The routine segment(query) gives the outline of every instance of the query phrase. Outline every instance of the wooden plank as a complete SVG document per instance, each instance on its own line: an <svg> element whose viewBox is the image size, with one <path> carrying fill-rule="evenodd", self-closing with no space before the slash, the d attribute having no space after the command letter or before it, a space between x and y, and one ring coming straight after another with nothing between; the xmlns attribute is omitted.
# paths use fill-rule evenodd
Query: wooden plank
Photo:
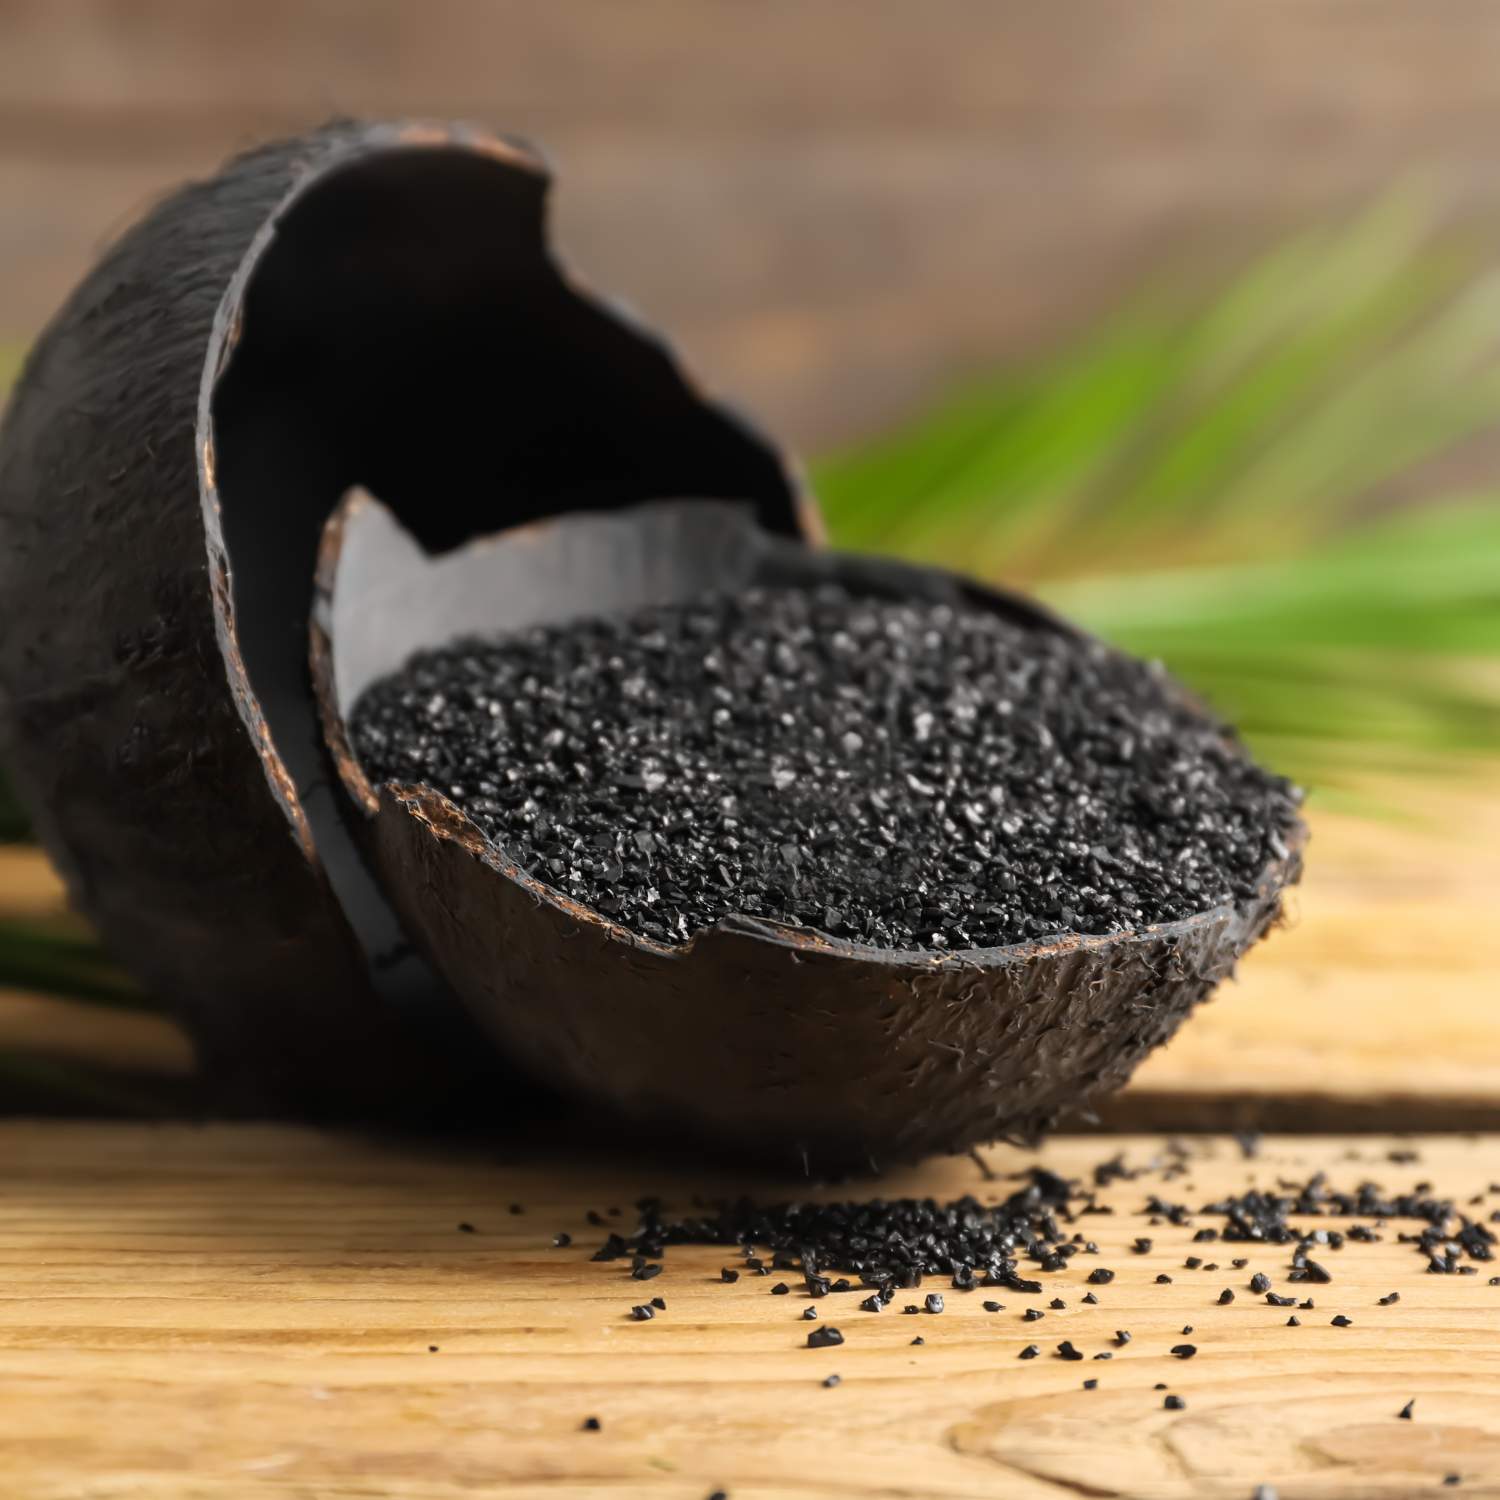
<svg viewBox="0 0 1500 1500"><path fill-rule="evenodd" d="M563 241L594 282L630 299L674 331L713 379L809 449L876 427L953 374L1075 326L1125 286L1232 258L1287 223L1380 193L1391 182L1441 163L1439 194L1469 219L1494 215L1492 127L1500 106L1500 11L1479 2L1424 6L1389 0L1267 0L1254 6L1144 0L1125 8L1081 0L932 0L918 7L902 1L660 0L648 6L593 0L551 6L481 0L261 0L8 0L0 9L0 338L30 336L111 233L156 194L258 136L304 127L337 111L469 116L537 135L559 160L565 186L557 205Z"/></svg>
<svg viewBox="0 0 1500 1500"><path fill-rule="evenodd" d="M807 1184L725 1177L703 1169L540 1154L505 1162L278 1128L0 1126L0 1460L8 1492L32 1500L221 1500L276 1496L451 1500L464 1494L701 1498L720 1486L737 1500L824 1496L1245 1498L1261 1482L1289 1497L1390 1497L1438 1493L1445 1474L1460 1474L1463 1494L1500 1495L1500 1288L1481 1276L1431 1276L1395 1221L1374 1242L1327 1253L1332 1285L1286 1284L1287 1248L1196 1244L1195 1224L1151 1222L1141 1208L1152 1191L1194 1207L1227 1192L1325 1170L1336 1188L1373 1178L1395 1191L1425 1179L1486 1215L1500 1204L1500 1139L1267 1139L1253 1161L1225 1139L1203 1138L1181 1157L1151 1139L1058 1139L1041 1158L996 1151L991 1166L1008 1174L1035 1163L1080 1178L1116 1149L1150 1171L1100 1194L1113 1213L1079 1220L1101 1249L1051 1278L1042 1299L998 1292L1004 1311L986 1314L982 1294L949 1293L943 1316L871 1315L839 1296L820 1304L848 1341L835 1351L805 1348L804 1296L769 1297L770 1278L719 1284L725 1249L673 1249L651 1287L668 1305L650 1324L626 1316L646 1292L624 1263L594 1264L586 1216L651 1191L685 1206L692 1194L804 1195ZM882 1194L1001 1195L1015 1188L962 1160L931 1163L881 1182ZM1297 1329L1245 1286L1254 1271L1317 1302ZM1116 1271L1092 1308L1081 1303L1087 1268ZM1063 1338L1109 1362L1068 1363L1050 1354ZM1026 1324L1021 1309L1058 1295L1068 1306ZM1199 1353L1187 1363L1168 1354L1188 1324ZM1184 1269L1189 1252L1222 1261L1218 1271ZM1158 1381L1186 1399L1185 1411L1166 1411ZM1137 1234L1153 1240L1148 1254L1128 1253ZM1030 1341L1050 1357L1017 1360Z"/></svg>

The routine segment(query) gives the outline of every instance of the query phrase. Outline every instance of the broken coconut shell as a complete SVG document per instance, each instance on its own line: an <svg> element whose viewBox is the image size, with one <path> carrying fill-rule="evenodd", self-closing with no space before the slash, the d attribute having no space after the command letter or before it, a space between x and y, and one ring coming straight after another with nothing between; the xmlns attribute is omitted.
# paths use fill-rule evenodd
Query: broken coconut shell
<svg viewBox="0 0 1500 1500"><path fill-rule="evenodd" d="M306 672L307 608L319 538L328 515L351 483L373 485L429 548L554 512L705 492L746 501L770 530L814 531L816 518L778 453L694 389L662 344L585 292L550 254L544 228L548 170L529 147L460 125L341 123L249 152L167 198L116 242L36 342L0 432L0 754L72 896L122 962L181 1012L218 1080L215 1106L391 1115L453 1099L455 1075L486 1054L420 960L412 957L349 840L327 778Z"/></svg>
<svg viewBox="0 0 1500 1500"><path fill-rule="evenodd" d="M511 1058L551 1086L645 1126L824 1169L877 1165L1008 1136L1033 1138L1063 1113L1123 1083L1278 917L1281 891L1300 874L1300 825L1287 858L1266 865L1252 898L1176 922L1105 936L1062 935L1007 947L941 953L886 951L804 929L737 915L672 948L635 933L526 873L441 793L423 785L372 785L351 749L345 721L364 689L418 652L457 640L683 600L706 591L837 582L855 593L992 610L1031 628L1079 633L1035 603L941 571L810 548L763 530L743 508L708 503L666 504L538 522L433 557L371 496L353 493L330 522L321 554L311 647L316 689L337 774L360 821L371 864L407 930Z"/></svg>

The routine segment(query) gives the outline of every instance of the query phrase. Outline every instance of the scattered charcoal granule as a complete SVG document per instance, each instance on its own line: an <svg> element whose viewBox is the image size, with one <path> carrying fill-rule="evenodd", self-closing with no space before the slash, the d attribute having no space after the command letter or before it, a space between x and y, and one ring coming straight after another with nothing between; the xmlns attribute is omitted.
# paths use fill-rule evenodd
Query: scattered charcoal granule
<svg viewBox="0 0 1500 1500"><path fill-rule="evenodd" d="M920 1315L921 1309L919 1305L915 1304L906 1304L902 1310L904 1315Z"/></svg>
<svg viewBox="0 0 1500 1500"><path fill-rule="evenodd" d="M1378 1299L1378 1304L1382 1306L1392 1305L1400 1300L1400 1293L1394 1291Z"/></svg>
<svg viewBox="0 0 1500 1500"><path fill-rule="evenodd" d="M1341 1314L1334 1316L1331 1320L1332 1326L1341 1327L1345 1327L1352 1326L1353 1319Z"/></svg>
<svg viewBox="0 0 1500 1500"><path fill-rule="evenodd" d="M1097 1388L1099 1383L1096 1378L1085 1379L1082 1383L1082 1388L1086 1390L1093 1390Z"/></svg>
<svg viewBox="0 0 1500 1500"><path fill-rule="evenodd" d="M733 1268L726 1267L721 1269L720 1278L722 1282L729 1283L733 1283L738 1281L740 1275L739 1271Z"/></svg>
<svg viewBox="0 0 1500 1500"><path fill-rule="evenodd" d="M1068 1361L1082 1361L1085 1356L1071 1342L1066 1340L1059 1343L1056 1350L1058 1357Z"/></svg>
<svg viewBox="0 0 1500 1500"><path fill-rule="evenodd" d="M827 1376L823 1379L822 1384L825 1388L833 1388L838 1386L841 1382L841 1378L838 1374L834 1373Z"/></svg>
<svg viewBox="0 0 1500 1500"><path fill-rule="evenodd" d="M1203 1263L1201 1258L1196 1256L1188 1256L1184 1262L1184 1268L1192 1270L1195 1270L1201 1267Z"/></svg>
<svg viewBox="0 0 1500 1500"><path fill-rule="evenodd" d="M1287 1277L1288 1282L1310 1281L1321 1284L1328 1284L1332 1282L1332 1274L1317 1261L1300 1255L1294 1256L1292 1268Z"/></svg>
<svg viewBox="0 0 1500 1500"><path fill-rule="evenodd" d="M1301 1301L1298 1305L1300 1310L1314 1310L1314 1302L1310 1297Z"/></svg>
<svg viewBox="0 0 1500 1500"><path fill-rule="evenodd" d="M433 1345L428 1345L428 1352L433 1353L439 1352L439 1346Z"/></svg>
<svg viewBox="0 0 1500 1500"><path fill-rule="evenodd" d="M1397 1418L1405 1420L1412 1420L1414 1411L1414 1398L1408 1400L1397 1414Z"/></svg>
<svg viewBox="0 0 1500 1500"><path fill-rule="evenodd" d="M460 1222L457 1226L457 1231L468 1234L473 1234L477 1232L476 1228L472 1223L464 1222Z"/></svg>
<svg viewBox="0 0 1500 1500"><path fill-rule="evenodd" d="M840 1330L836 1326L826 1325L810 1331L807 1336L807 1348L823 1348L844 1344L844 1338Z"/></svg>
<svg viewBox="0 0 1500 1500"><path fill-rule="evenodd" d="M1066 1304L1064 1300L1060 1298L1053 1298L1049 1304L1049 1308L1053 1310L1066 1310Z"/></svg>
<svg viewBox="0 0 1500 1500"><path fill-rule="evenodd" d="M791 1292L788 1283L782 1282L776 1284L770 1291L771 1295L785 1296Z"/></svg>
<svg viewBox="0 0 1500 1500"><path fill-rule="evenodd" d="M1288 1318L1286 1326L1291 1327L1301 1326L1300 1319L1294 1315L1293 1315Z"/></svg>
<svg viewBox="0 0 1500 1500"><path fill-rule="evenodd" d="M954 1289L965 1291L972 1291L976 1284L973 1268L965 1266L954 1273L951 1279L951 1283Z"/></svg>
<svg viewBox="0 0 1500 1500"><path fill-rule="evenodd" d="M1040 1320L1046 1315L1042 1310L1035 1308L1029 1308L1023 1314L1023 1321L1030 1322Z"/></svg>
<svg viewBox="0 0 1500 1500"><path fill-rule="evenodd" d="M1231 1264L1232 1268L1237 1269L1243 1269L1248 1263L1248 1258L1241 1258L1232 1259Z"/></svg>
<svg viewBox="0 0 1500 1500"><path fill-rule="evenodd" d="M874 1313L880 1313L885 1305L877 1294L873 1294L862 1300L859 1305L862 1310Z"/></svg>
<svg viewBox="0 0 1500 1500"><path fill-rule="evenodd" d="M935 1315L943 1313L945 1305L943 1295L939 1293L930 1293L925 1298L925 1312Z"/></svg>
<svg viewBox="0 0 1500 1500"><path fill-rule="evenodd" d="M705 1500L729 1500L729 1493L721 1489L716 1489L707 1496Z"/></svg>
<svg viewBox="0 0 1500 1500"><path fill-rule="evenodd" d="M631 1316L637 1321L646 1321L655 1317L655 1309L648 1304L634 1305L631 1310Z"/></svg>
<svg viewBox="0 0 1500 1500"><path fill-rule="evenodd" d="M1279 1500L1278 1492L1271 1485L1259 1484L1251 1494L1250 1500Z"/></svg>
<svg viewBox="0 0 1500 1500"><path fill-rule="evenodd" d="M1098 1360L1109 1360L1113 1358L1113 1353L1110 1351L1100 1351L1093 1354L1093 1359Z"/></svg>
<svg viewBox="0 0 1500 1500"><path fill-rule="evenodd" d="M1235 1301L1235 1294L1233 1290L1229 1288L1224 1288L1218 1296L1217 1301L1218 1305L1227 1305Z"/></svg>
<svg viewBox="0 0 1500 1500"><path fill-rule="evenodd" d="M846 1278L839 1278L833 1282L830 1289L832 1293L837 1294L847 1293L853 1290L853 1284Z"/></svg>
<svg viewBox="0 0 1500 1500"><path fill-rule="evenodd" d="M664 1298L658 1296L651 1299L651 1305L659 1311L665 1311L667 1306Z"/></svg>
<svg viewBox="0 0 1500 1500"><path fill-rule="evenodd" d="M1166 1410L1182 1410L1186 1409L1186 1401L1181 1397L1174 1394L1169 1394L1164 1399L1163 1405Z"/></svg>
<svg viewBox="0 0 1500 1500"><path fill-rule="evenodd" d="M818 1313L816 1307L808 1306L803 1311L801 1315L802 1319L808 1321L816 1321L818 1317Z"/></svg>
<svg viewBox="0 0 1500 1500"><path fill-rule="evenodd" d="M1003 1304L992 1300L985 1300L982 1305L985 1311L991 1313L995 1313L1003 1310Z"/></svg>
<svg viewBox="0 0 1500 1500"><path fill-rule="evenodd" d="M1446 1486L1458 1486L1461 1482L1461 1476L1457 1473L1450 1473L1444 1476L1443 1483Z"/></svg>
<svg viewBox="0 0 1500 1500"><path fill-rule="evenodd" d="M1192 1334L1194 1330L1192 1325L1186 1325L1182 1328L1181 1332L1184 1336Z"/></svg>
<svg viewBox="0 0 1500 1500"><path fill-rule="evenodd" d="M763 1267L763 1261L758 1257L752 1254L747 1253L744 1260L744 1264L746 1269L754 1271L760 1271Z"/></svg>
<svg viewBox="0 0 1500 1500"><path fill-rule="evenodd" d="M1098 1305L1099 1300L1095 1294L1091 1292L1086 1292L1081 1299L1085 1304Z"/></svg>
<svg viewBox="0 0 1500 1500"><path fill-rule="evenodd" d="M1265 1299L1269 1305L1281 1307L1295 1306L1296 1302L1295 1297L1279 1295L1267 1291Z"/></svg>
<svg viewBox="0 0 1500 1500"><path fill-rule="evenodd" d="M1488 1285L1500 1287L1500 1276L1498 1276L1489 1278Z"/></svg>
<svg viewBox="0 0 1500 1500"><path fill-rule="evenodd" d="M1198 1228L1193 1237L1194 1242L1203 1243L1212 1242L1218 1238L1218 1231L1210 1227Z"/></svg>
<svg viewBox="0 0 1500 1500"><path fill-rule="evenodd" d="M1099 1285L1107 1284L1113 1281L1115 1274L1113 1270L1100 1267L1090 1271L1087 1280L1090 1284Z"/></svg>
<svg viewBox="0 0 1500 1500"><path fill-rule="evenodd" d="M1168 1389L1168 1384L1159 1382L1154 1385L1153 1389L1157 1391L1164 1391Z"/></svg>
<svg viewBox="0 0 1500 1500"><path fill-rule="evenodd" d="M1117 1330L1114 1336L1116 1344L1122 1347L1130 1342L1132 1336L1128 1330Z"/></svg>
<svg viewBox="0 0 1500 1500"><path fill-rule="evenodd" d="M1257 1272L1251 1278L1249 1282L1249 1289L1257 1293L1263 1293L1269 1290L1271 1286L1270 1278L1263 1273Z"/></svg>
<svg viewBox="0 0 1500 1500"><path fill-rule="evenodd" d="M1217 1271L1219 1268L1218 1262L1209 1262L1202 1268L1209 1272Z"/></svg>
<svg viewBox="0 0 1500 1500"><path fill-rule="evenodd" d="M620 617L535 627L491 642L468 639L419 655L363 694L350 717L353 746L372 780L424 783L448 796L530 874L647 938L674 945L735 912L810 927L890 950L959 950L1006 945L1062 933L1109 933L1188 917L1252 893L1265 865L1284 854L1300 801L1290 784L1255 767L1222 725L1188 704L1162 670L1059 632L1027 629L990 612L938 603L857 598L838 586L717 594Z"/></svg>
<svg viewBox="0 0 1500 1500"><path fill-rule="evenodd" d="M631 1273L632 1278L643 1281L653 1279L662 1273L663 1267L659 1264L647 1263L635 1267Z"/></svg>
<svg viewBox="0 0 1500 1500"><path fill-rule="evenodd" d="M566 1232L560 1232L554 1235L552 1243L555 1248L566 1248L572 1244L572 1236Z"/></svg>
<svg viewBox="0 0 1500 1500"><path fill-rule="evenodd" d="M518 1203L510 1203L508 1210L511 1215L520 1215L525 1212L524 1206ZM617 1214L619 1210L611 1210L611 1213Z"/></svg>
<svg viewBox="0 0 1500 1500"><path fill-rule="evenodd" d="M1024 1347L1019 1353L1018 1358L1025 1360L1030 1360L1038 1357L1040 1353L1039 1346L1032 1344Z"/></svg>
<svg viewBox="0 0 1500 1500"><path fill-rule="evenodd" d="M925 1339L920 1335L915 1337L910 1341L912 1346L920 1346L925 1345Z"/></svg>
<svg viewBox="0 0 1500 1500"><path fill-rule="evenodd" d="M1143 1255L1149 1253L1153 1247L1153 1241L1149 1238L1143 1237L1139 1237L1134 1240L1131 1248L1134 1253Z"/></svg>
<svg viewBox="0 0 1500 1500"><path fill-rule="evenodd" d="M1155 1278L1156 1284L1172 1284L1172 1278L1165 1273L1161 1273Z"/></svg>
<svg viewBox="0 0 1500 1500"><path fill-rule="evenodd" d="M1182 1343L1171 1347L1169 1352L1174 1356L1184 1360L1190 1359L1196 1355L1198 1349L1194 1344Z"/></svg>
<svg viewBox="0 0 1500 1500"><path fill-rule="evenodd" d="M600 1431L603 1425L597 1416L589 1416L582 1422L582 1430L587 1431Z"/></svg>

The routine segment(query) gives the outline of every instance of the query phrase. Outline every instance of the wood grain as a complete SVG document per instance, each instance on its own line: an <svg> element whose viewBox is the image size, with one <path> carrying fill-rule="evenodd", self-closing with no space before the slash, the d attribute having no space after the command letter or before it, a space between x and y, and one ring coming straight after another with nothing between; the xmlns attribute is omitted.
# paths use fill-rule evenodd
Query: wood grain
<svg viewBox="0 0 1500 1500"><path fill-rule="evenodd" d="M251 1500L258 1496L438 1500L477 1495L658 1497L700 1500L718 1486L738 1500L811 1496L1243 1498L1267 1482L1286 1500L1427 1496L1458 1472L1464 1495L1500 1495L1500 1291L1485 1276L1432 1276L1392 1222L1379 1242L1329 1253L1331 1286L1286 1285L1287 1250L1192 1244L1192 1228L1150 1223L1141 1210L1150 1191L1196 1206L1227 1191L1325 1170L1337 1187L1371 1177L1397 1191L1426 1178L1462 1200L1500 1179L1500 1139L1267 1139L1253 1161L1220 1137L1196 1141L1184 1163L1154 1139L1059 1139L1039 1158L995 1151L990 1165L1007 1174L1037 1162L1078 1177L1115 1149L1152 1172L1104 1192L1116 1214L1082 1219L1101 1256L1051 1279L1043 1299L1000 1293L1003 1312L985 1313L982 1294L949 1293L942 1317L861 1313L849 1297L820 1304L847 1334L842 1349L807 1350L802 1295L770 1297L771 1278L718 1283L724 1249L674 1249L651 1289L668 1309L644 1325L626 1314L646 1293L624 1265L589 1262L602 1233L583 1218L653 1191L685 1205L690 1193L804 1194L805 1184L723 1178L691 1167L533 1153L502 1162L282 1129L9 1125L0 1129L0 1457L6 1493L32 1500ZM965 1160L934 1162L881 1183L883 1194L1008 1193ZM1298 1329L1244 1285L1255 1270L1317 1301ZM1116 1270L1095 1308L1080 1303L1087 1264ZM1112 1360L1069 1364L1050 1354L1062 1338ZM1056 1295L1069 1306L1023 1324L1022 1307ZM1189 1362L1168 1355L1188 1323L1199 1354ZM1183 1269L1187 1252L1222 1260L1219 1271ZM1186 1398L1186 1411L1165 1411L1157 1381ZM1143 1233L1154 1241L1148 1255L1126 1250ZM1216 1305L1222 1286L1239 1289L1233 1306ZM1500 1209L1499 1189L1470 1212ZM1048 1357L1016 1359L1033 1340Z"/></svg>

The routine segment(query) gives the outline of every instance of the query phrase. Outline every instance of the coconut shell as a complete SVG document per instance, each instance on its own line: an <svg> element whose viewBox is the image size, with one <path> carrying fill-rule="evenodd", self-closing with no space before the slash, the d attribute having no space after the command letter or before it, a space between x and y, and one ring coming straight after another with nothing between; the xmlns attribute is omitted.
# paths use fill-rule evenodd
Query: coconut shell
<svg viewBox="0 0 1500 1500"><path fill-rule="evenodd" d="M369 496L353 495L332 522L323 549L313 636L314 676L337 774L361 822L370 859L409 932L508 1055L547 1085L650 1129L817 1170L876 1166L1008 1136L1032 1140L1060 1116L1121 1085L1148 1052L1165 1041L1278 917L1282 890L1300 874L1300 828L1287 858L1267 865L1252 897L1182 921L1104 936L1061 935L1015 946L948 953L884 951L809 930L740 916L724 920L676 948L641 937L529 875L443 795L423 785L372 785L351 751L343 721L364 688L418 651L460 638L685 599L707 590L838 581L855 592L994 610L1031 628L1081 633L1035 603L945 572L807 548L759 529L751 514L720 506L654 505L623 513L547 521L432 558Z"/></svg>
<svg viewBox="0 0 1500 1500"><path fill-rule="evenodd" d="M37 341L0 430L0 751L40 837L115 956L183 1016L217 1079L219 1105L389 1115L447 1096L485 1050L405 940L351 846L325 773L306 672L307 609L322 525L349 484L372 484L429 548L452 547L473 534L558 512L703 493L743 500L770 530L811 531L817 523L781 457L740 422L699 395L661 343L579 287L547 248L547 168L530 148L464 126L347 123L252 151L164 200L110 249Z"/></svg>

